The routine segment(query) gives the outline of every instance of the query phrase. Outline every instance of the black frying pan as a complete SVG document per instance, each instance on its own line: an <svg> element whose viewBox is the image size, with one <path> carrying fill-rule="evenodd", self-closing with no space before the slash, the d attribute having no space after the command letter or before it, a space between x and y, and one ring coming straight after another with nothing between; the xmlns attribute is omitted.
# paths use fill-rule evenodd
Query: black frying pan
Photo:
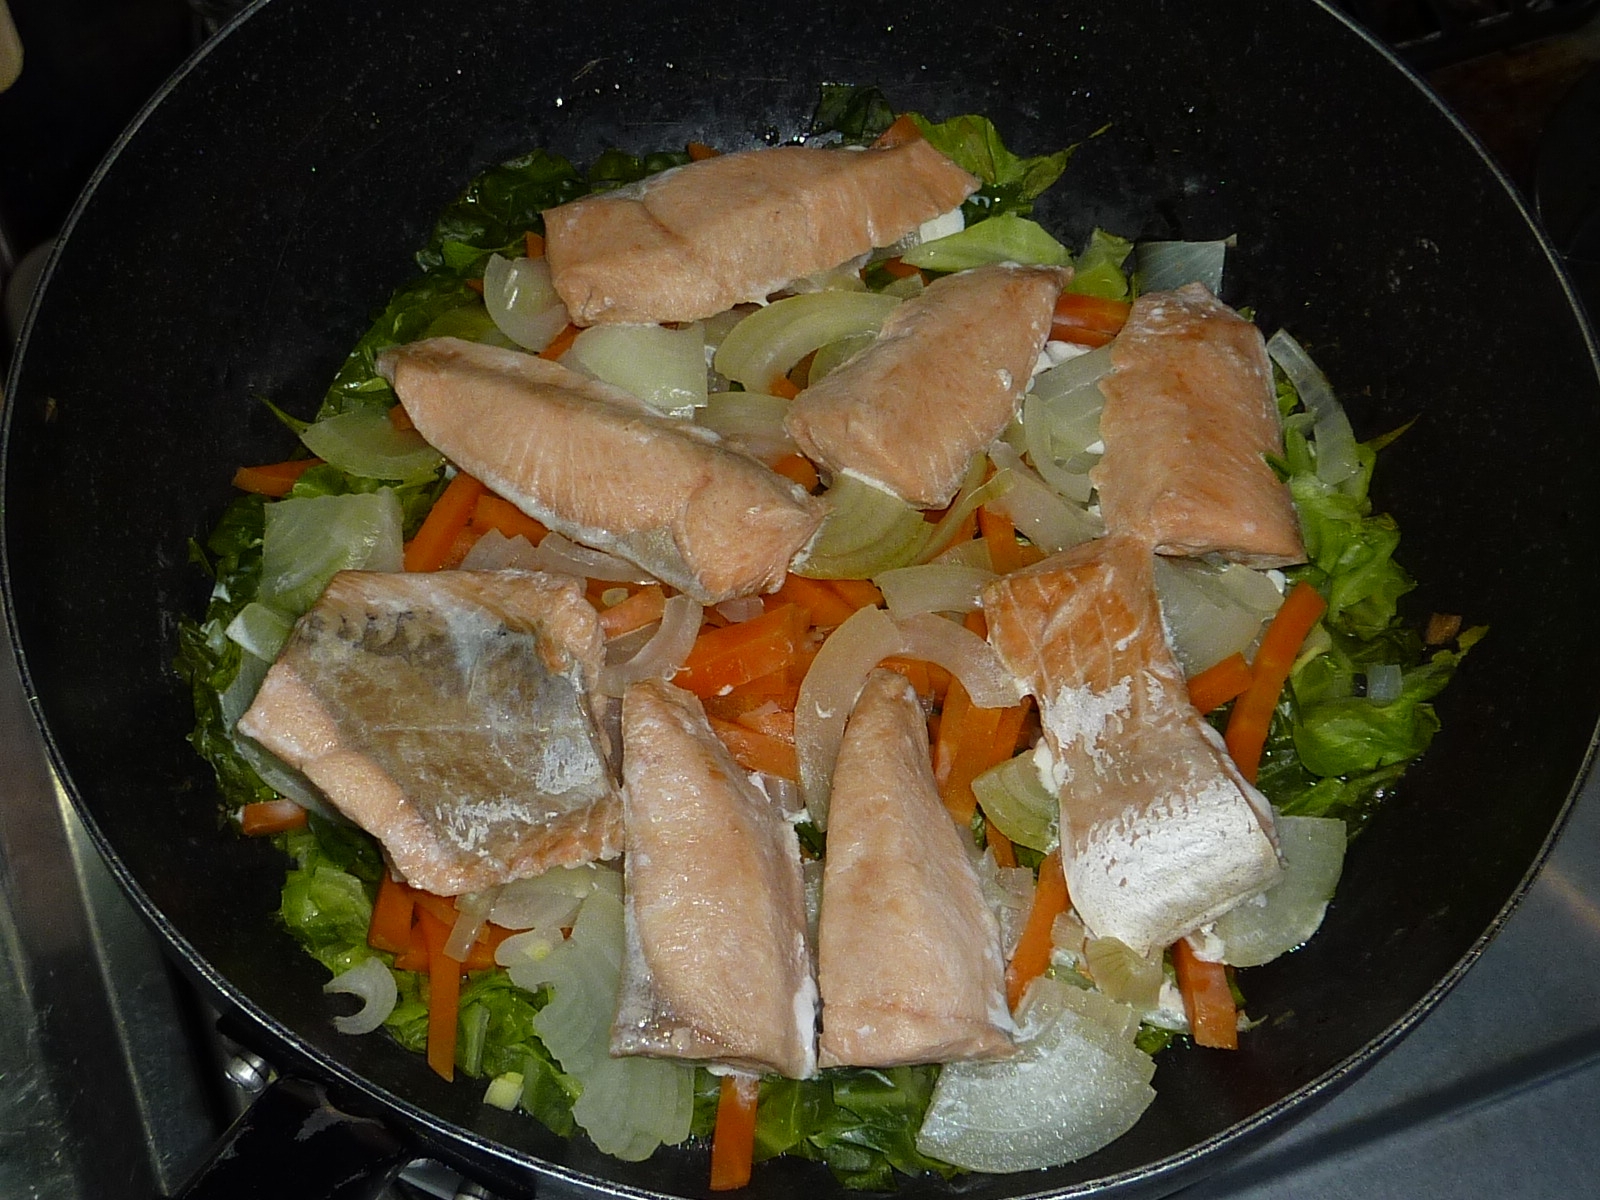
<svg viewBox="0 0 1600 1200"><path fill-rule="evenodd" d="M1381 464L1377 501L1403 519L1403 560L1423 581L1410 610L1458 612L1493 629L1440 705L1446 731L1355 847L1324 930L1308 948L1246 976L1251 1013L1268 1019L1233 1055L1177 1047L1159 1058L1157 1102L1132 1133L1087 1161L1039 1174L909 1183L905 1194L1004 1197L1104 1187L1165 1190L1362 1066L1416 1022L1474 959L1538 863L1586 760L1600 702L1600 647L1589 594L1600 492L1595 349L1546 250L1501 178L1415 81L1328 10L1313 4L917 4L822 0L781 6L584 3L274 0L208 47L139 121L76 212L24 339L6 411L4 546L10 618L53 759L111 865L180 960L267 1049L505 1190L560 1176L631 1194L701 1195L705 1155L673 1150L628 1166L479 1103L480 1085L447 1085L382 1037L344 1038L332 1031L319 969L272 922L283 866L273 848L219 831L216 789L184 741L191 713L170 665L177 614L198 611L206 586L185 556L225 504L233 465L284 455L289 443L258 395L308 416L337 364L409 263L439 209L478 169L539 144L584 160L611 144L637 151L698 139L735 149L801 132L821 80L880 83L897 105L940 115L983 110L1024 153L1085 143L1038 215L1072 241L1098 224L1132 236L1238 238L1225 295L1254 306L1264 329L1288 324L1340 386L1363 437L1421 417ZM816 1196L830 1187L820 1167L785 1161L759 1170L754 1191L764 1197Z"/></svg>

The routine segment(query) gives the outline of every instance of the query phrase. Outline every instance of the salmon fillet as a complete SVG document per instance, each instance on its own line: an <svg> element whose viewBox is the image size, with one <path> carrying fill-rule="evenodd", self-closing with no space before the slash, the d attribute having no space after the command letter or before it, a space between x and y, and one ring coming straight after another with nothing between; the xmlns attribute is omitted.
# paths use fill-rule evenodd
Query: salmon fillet
<svg viewBox="0 0 1600 1200"><path fill-rule="evenodd" d="M1143 955L1159 950L1271 885L1280 875L1271 806L1236 770L1221 739L1188 702L1186 683L1165 641L1148 546L1134 537L1114 536L1081 545L993 583L982 596L991 642L1007 666L1037 699L1060 790L1063 864L1073 905L1096 937L1114 936Z"/></svg>
<svg viewBox="0 0 1600 1200"><path fill-rule="evenodd" d="M618 554L705 605L779 587L792 557L809 541L826 512L822 503L743 452L730 449L704 430L655 414L624 392L536 356L452 338L437 338L395 347L381 354L378 365L421 435L454 463L549 527L588 546Z"/></svg>
<svg viewBox="0 0 1600 1200"><path fill-rule="evenodd" d="M631 686L623 700L624 811L629 849L624 864L626 948L618 1012L612 1030L611 1053L716 1061L739 1069L803 1078L815 1073L816 988L811 972L798 837L782 812L735 763L712 730L696 696L654 679Z"/></svg>
<svg viewBox="0 0 1600 1200"><path fill-rule="evenodd" d="M1302 562L1306 556L1289 490L1267 463L1266 455L1282 456L1283 445L1269 359L1259 330L1216 299L1202 284L1190 284L1171 292L1147 293L1136 300L1126 325L1112 344L1112 369L1098 385L1105 397L1100 427L1105 453L1091 474L1108 531L1136 536L1162 554L1197 556L1212 553L1259 568Z"/></svg>
<svg viewBox="0 0 1600 1200"><path fill-rule="evenodd" d="M932 770L925 717L910 683L894 672L879 669L870 676L851 715L834 771L819 931L819 982L822 999L821 1066L879 1066L1000 1057L1013 1050L998 924L984 897L962 836L939 797Z"/></svg>
<svg viewBox="0 0 1600 1200"><path fill-rule="evenodd" d="M340 572L298 624L237 727L305 774L344 815L379 839L394 869L413 885L444 896L481 890L557 866L614 857L622 850L622 807L596 723L607 701L595 690L604 650L599 624L580 581L513 569L500 572L453 571L421 574Z"/></svg>
<svg viewBox="0 0 1600 1200"><path fill-rule="evenodd" d="M859 151L785 146L717 156L658 174L639 183L549 209L542 215L553 284L576 324L658 323L702 319L746 302L760 302L795 279L828 270L876 248L891 245L923 223L958 206L980 183L923 139L892 148Z"/></svg>
<svg viewBox="0 0 1600 1200"><path fill-rule="evenodd" d="M883 486L915 506L945 507L955 494L973 456L991 444L1015 414L1051 327L1054 304L1071 272L1056 268L1007 265L981 267L937 280L922 293L897 307L885 321L878 340L796 398L785 419L785 428L809 457L836 472L847 471Z"/></svg>

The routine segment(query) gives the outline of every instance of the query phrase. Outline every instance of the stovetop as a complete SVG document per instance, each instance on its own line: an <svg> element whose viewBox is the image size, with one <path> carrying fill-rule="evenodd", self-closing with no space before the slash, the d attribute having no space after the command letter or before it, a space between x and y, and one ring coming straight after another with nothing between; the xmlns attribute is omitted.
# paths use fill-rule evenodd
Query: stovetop
<svg viewBox="0 0 1600 1200"><path fill-rule="evenodd" d="M215 1017L169 964L117 887L49 770L9 652L0 649L0 1011L0 1099L0 1195L48 1200L172 1194L260 1083L259 1061L215 1033ZM1600 777L1585 785L1558 845L1525 899L1470 972L1419 1027L1355 1081L1218 1175L1182 1191L1185 1200L1403 1197L1426 1200L1497 1194L1540 1199L1590 1194L1600 1172L1600 945ZM0 156L0 273L49 234L119 128L228 5L216 0L200 16L178 0L9 0L25 39L77 37L90 22L102 39L86 39L75 66L40 67L29 86L65 89L47 115L79 123L82 142L51 144L36 114L0 97L0 144L24 151ZM1546 210L1576 281L1588 284L1591 312L1600 312L1600 241L1595 219L1594 159L1579 167L1540 143L1547 133L1593 153L1600 115L1600 25L1593 0L1554 1L1566 26L1553 37L1462 60L1434 29L1417 61L1437 67L1427 76L1525 192L1588 180L1587 208L1556 199ZM453 1197L461 1180L434 1164L417 1163L395 1187L395 1195ZM90 115L74 96L98 70L110 102ZM1429 11L1479 9L1475 48L1483 48L1483 0L1430 0ZM1353 0L1343 7L1373 19L1402 5ZM1541 4L1516 1L1519 22L1536 21ZM126 60L108 75L104 63L118 45Z"/></svg>

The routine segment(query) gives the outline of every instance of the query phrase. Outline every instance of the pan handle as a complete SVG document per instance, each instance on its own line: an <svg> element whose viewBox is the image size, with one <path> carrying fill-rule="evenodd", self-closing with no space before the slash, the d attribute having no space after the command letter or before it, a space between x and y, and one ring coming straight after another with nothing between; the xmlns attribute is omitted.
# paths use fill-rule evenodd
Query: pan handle
<svg viewBox="0 0 1600 1200"><path fill-rule="evenodd" d="M278 1200L291 1195L309 1200L374 1200L417 1152L378 1120L360 1117L334 1107L322 1086L300 1079L280 1077L272 1081L214 1147L209 1158L175 1195L174 1200Z"/></svg>

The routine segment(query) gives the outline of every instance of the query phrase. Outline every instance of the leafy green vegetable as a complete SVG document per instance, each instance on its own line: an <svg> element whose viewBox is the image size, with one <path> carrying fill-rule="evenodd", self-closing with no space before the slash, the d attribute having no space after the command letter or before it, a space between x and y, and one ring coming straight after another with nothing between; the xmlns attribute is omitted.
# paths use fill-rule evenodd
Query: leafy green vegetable
<svg viewBox="0 0 1600 1200"><path fill-rule="evenodd" d="M911 116L928 141L958 165L983 181L981 188L962 205L969 224L1006 213L1025 215L1032 210L1032 202L1059 178L1076 146L1050 154L1024 158L1008 150L992 122L978 114L961 115L936 124L918 113Z"/></svg>
<svg viewBox="0 0 1600 1200"><path fill-rule="evenodd" d="M542 211L581 197L590 187L567 159L537 150L488 169L471 182L462 194L443 211L427 244L417 257L418 264L427 272L444 271L463 277L481 277L484 264L493 252L515 257L522 253L525 231L543 232ZM613 163L606 169L616 175L620 167Z"/></svg>
<svg viewBox="0 0 1600 1200"><path fill-rule="evenodd" d="M810 124L810 133L814 138L837 133L844 144L867 145L883 134L895 120L895 112L881 90L876 87L824 83L821 87L819 100Z"/></svg>
<svg viewBox="0 0 1600 1200"><path fill-rule="evenodd" d="M1097 228L1091 234L1088 244L1076 261L1073 278L1065 290L1074 293L1112 300L1128 300L1130 292L1129 279L1123 265L1133 250L1133 242Z"/></svg>
<svg viewBox="0 0 1600 1200"><path fill-rule="evenodd" d="M651 153L641 157L632 155L618 149L608 149L597 158L586 173L590 191L599 192L634 183L659 172L687 164L691 160L685 151Z"/></svg>
<svg viewBox="0 0 1600 1200"><path fill-rule="evenodd" d="M1033 265L1064 266L1072 262L1069 251L1037 223L1008 212L983 221L959 232L912 247L901 254L902 261L910 265L941 272L956 272L991 263L1010 262Z"/></svg>

